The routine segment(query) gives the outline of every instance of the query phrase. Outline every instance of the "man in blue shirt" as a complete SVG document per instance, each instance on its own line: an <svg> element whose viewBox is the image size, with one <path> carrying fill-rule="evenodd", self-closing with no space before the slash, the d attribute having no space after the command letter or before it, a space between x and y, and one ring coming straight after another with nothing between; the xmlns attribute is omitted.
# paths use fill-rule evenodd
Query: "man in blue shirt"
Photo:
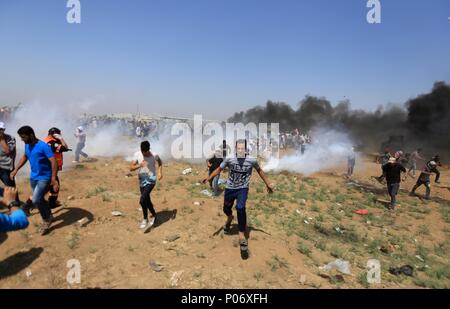
<svg viewBox="0 0 450 309"><path fill-rule="evenodd" d="M33 205L37 206L43 221L40 229L41 235L45 235L49 230L53 218L52 216L50 207L44 198L52 185L54 191L58 191L58 184L56 180L57 168L57 163L52 150L46 143L36 138L34 131L30 126L23 126L18 131L18 133L25 145L25 152L14 171L11 172L11 178L13 179L21 168L29 161L31 170L30 177L30 182L32 193L32 201Z"/></svg>

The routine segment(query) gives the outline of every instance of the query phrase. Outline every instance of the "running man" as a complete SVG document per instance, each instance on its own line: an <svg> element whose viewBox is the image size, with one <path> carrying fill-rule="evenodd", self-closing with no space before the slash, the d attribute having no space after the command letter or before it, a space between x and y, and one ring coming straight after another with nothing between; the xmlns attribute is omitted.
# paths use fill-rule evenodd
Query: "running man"
<svg viewBox="0 0 450 309"><path fill-rule="evenodd" d="M150 143L147 141L142 141L140 147L141 151L136 153L130 167L130 171L138 170L138 176L141 196L140 197L140 203L143 213L143 220L140 227L146 234L155 223L157 215L150 197L152 191L156 184L156 180L162 180L162 162L160 158L157 154L150 151ZM152 218L150 221L148 218L148 211L150 211ZM158 165L158 172L156 173L156 162Z"/></svg>
<svg viewBox="0 0 450 309"><path fill-rule="evenodd" d="M407 173L405 167L398 162L395 157L390 157L387 164L383 165L383 174L386 178L388 193L390 196L391 200L389 209L394 211L396 203L396 196L398 193L400 186L401 172Z"/></svg>
<svg viewBox="0 0 450 309"><path fill-rule="evenodd" d="M348 155L348 169L347 176L350 177L353 175L354 168L356 159L356 154L354 150L354 147L351 147L351 149Z"/></svg>
<svg viewBox="0 0 450 309"><path fill-rule="evenodd" d="M58 191L59 187L56 180L57 170L57 163L51 148L44 142L36 138L34 131L30 126L23 126L17 132L25 144L25 152L15 169L11 173L11 179L14 179L18 171L29 161L31 170L30 177L30 182L32 194L32 204L38 207L41 217L43 221L39 230L40 230L41 235L45 235L49 231L53 218L50 207L44 198L51 185L54 191Z"/></svg>
<svg viewBox="0 0 450 309"><path fill-rule="evenodd" d="M75 160L71 162L74 163L79 163L80 155L86 158L88 158L88 154L82 151L85 146L86 138L86 132L85 134L84 129L82 126L78 126L80 127L77 127L75 134L74 134L77 139L77 143L75 153Z"/></svg>
<svg viewBox="0 0 450 309"><path fill-rule="evenodd" d="M382 174L377 178L380 183L384 181L383 180L385 177L384 171L384 167L388 162L391 157L390 151L386 149L384 153L379 159L379 160L381 164Z"/></svg>
<svg viewBox="0 0 450 309"><path fill-rule="evenodd" d="M416 183L412 189L410 193L411 196L415 196L415 190L422 185L425 185L426 189L425 199L430 199L431 188L430 183L430 176L433 172L434 169L436 169L437 163L434 161L429 161L425 166L422 171Z"/></svg>
<svg viewBox="0 0 450 309"><path fill-rule="evenodd" d="M201 182L205 183L220 174L221 171L227 167L229 168L229 175L224 195L224 200L223 211L227 216L227 220L224 227L224 234L230 235L231 229L231 224L234 218L232 214L232 208L235 200L237 199L236 206L239 230L239 239L241 255L244 259L248 258L248 241L245 236L247 226L246 209L245 210L249 188L249 184L253 168L255 169L266 185L268 193L272 193L273 189L268 180L265 174L257 162L256 158L246 156L245 140L238 140L236 143L236 156L230 157L226 157L219 167Z"/></svg>
<svg viewBox="0 0 450 309"><path fill-rule="evenodd" d="M440 183L440 172L437 167L440 166L442 166L439 155L435 155L435 156L431 158L431 160L427 162L427 166L428 165L432 162L436 163L432 169L431 172L436 174L435 181L435 183Z"/></svg>
<svg viewBox="0 0 450 309"><path fill-rule="evenodd" d="M405 180L408 175L410 175L411 177L411 173L410 173L412 170L412 177L415 178L416 174L417 164L417 160L424 160L423 156L422 158L421 156L422 150L423 149L419 148L418 149L411 153L410 157L409 158L409 163L408 161L409 168L406 175L405 175L403 180Z"/></svg>

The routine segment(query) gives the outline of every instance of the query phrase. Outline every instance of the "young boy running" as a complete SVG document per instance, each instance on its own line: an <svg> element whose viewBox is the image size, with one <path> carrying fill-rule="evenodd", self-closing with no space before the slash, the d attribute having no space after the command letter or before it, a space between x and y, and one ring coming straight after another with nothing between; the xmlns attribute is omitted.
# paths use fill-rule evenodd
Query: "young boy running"
<svg viewBox="0 0 450 309"><path fill-rule="evenodd" d="M202 181L205 183L221 173L221 171L227 167L229 168L229 175L224 195L224 200L223 211L227 216L227 220L224 229L224 234L230 234L232 219L233 221L232 208L235 200L237 200L236 206L239 230L239 238L241 255L244 259L248 257L248 242L244 235L247 227L246 208L245 210L249 187L249 183L253 167L256 170L266 185L268 192L272 194L273 190L265 174L257 162L256 158L246 156L245 140L238 140L236 144L236 156L225 158L218 168L214 171L206 178Z"/></svg>
<svg viewBox="0 0 450 309"><path fill-rule="evenodd" d="M156 214L150 195L156 184L156 180L162 180L162 162L158 155L150 151L150 143L144 140L141 144L141 152L136 153L130 167L130 171L139 170L138 175L141 195L140 200L140 204L142 208L144 218L140 226L144 233L148 232L155 223L156 221ZM152 215L152 219L148 221L148 210ZM156 162L158 165L158 179L156 175Z"/></svg>

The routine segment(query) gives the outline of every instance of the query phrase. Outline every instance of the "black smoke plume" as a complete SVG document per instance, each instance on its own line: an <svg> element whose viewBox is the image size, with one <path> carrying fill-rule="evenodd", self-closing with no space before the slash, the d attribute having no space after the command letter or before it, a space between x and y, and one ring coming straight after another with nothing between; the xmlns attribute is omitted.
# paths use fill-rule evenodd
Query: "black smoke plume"
<svg viewBox="0 0 450 309"><path fill-rule="evenodd" d="M256 106L244 112L236 113L227 120L230 122L253 122L280 123L280 132L289 132L297 127L302 133L318 127L324 127L341 131L348 133L354 142L366 151L380 151L384 142L395 136L403 138L404 144L404 151L411 151L418 147L423 148L430 155L435 153L450 154L450 86L444 82L436 82L430 92L409 100L402 105L389 105L379 106L375 112L370 112L351 108L350 100L341 101L334 107L326 98L309 95L299 102L297 110L283 102L276 102L268 101L265 106Z"/></svg>

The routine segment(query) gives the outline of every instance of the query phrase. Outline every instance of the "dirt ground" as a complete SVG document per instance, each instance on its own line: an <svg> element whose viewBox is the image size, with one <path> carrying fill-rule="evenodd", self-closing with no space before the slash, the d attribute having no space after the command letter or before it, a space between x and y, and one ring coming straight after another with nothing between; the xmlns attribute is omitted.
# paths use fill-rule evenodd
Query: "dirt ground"
<svg viewBox="0 0 450 309"><path fill-rule="evenodd" d="M55 221L49 234L41 237L36 231L41 218L36 210L32 213L29 229L0 235L0 288L364 288L394 288L415 287L450 288L450 193L448 187L450 176L448 169L442 168L441 185L432 185L432 201L423 201L424 187L418 190L419 197L407 196L415 180L410 178L402 184L398 200L398 209L392 212L386 209L383 201L388 199L385 187L370 177L380 175L380 167L367 158L357 163L354 178L350 181L344 177L345 166L306 177L293 173L268 174L277 191L270 197L266 192L262 181L255 172L252 178L248 203L249 239L250 257L246 260L241 259L238 246L237 225L233 227L234 235L224 235L220 229L226 220L222 212L223 194L215 199L199 193L208 185L198 184L206 173L204 166L172 161L164 163L164 177L151 194L161 222L145 235L138 227L143 215L139 205L139 191L136 173L127 176L129 163L120 158L99 158L94 162L86 162L67 169L60 174L61 184L60 199L63 206L54 210ZM343 275L335 271L326 272L318 267L339 258L350 261L351 275ZM368 259L378 259L381 264L381 284L367 284L367 263ZM69 269L66 262L71 259L79 260L81 268L81 283L69 284L66 279ZM389 268L407 264L415 267L413 276L394 276L388 272ZM28 179L22 178L18 184L22 199L29 194ZM148 264L152 260L163 266L161 272L155 272ZM365 216L354 214L356 209L367 209L369 214ZM193 168L192 174L182 175L181 171L189 166ZM76 221L87 217L87 222L81 227ZM123 216L112 216L111 211L120 211ZM172 241L171 236L180 236Z"/></svg>

